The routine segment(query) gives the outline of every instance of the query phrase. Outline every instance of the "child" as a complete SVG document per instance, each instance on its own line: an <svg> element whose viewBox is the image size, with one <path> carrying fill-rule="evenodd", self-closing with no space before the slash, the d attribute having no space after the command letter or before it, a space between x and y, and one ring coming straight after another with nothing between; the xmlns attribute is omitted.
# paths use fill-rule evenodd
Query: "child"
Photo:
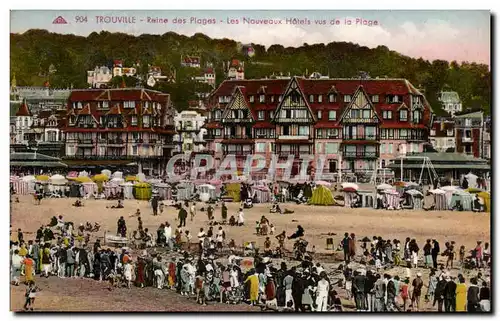
<svg viewBox="0 0 500 321"><path fill-rule="evenodd" d="M275 231L275 227L271 222L270 227L270 235L273 235Z"/></svg>
<svg viewBox="0 0 500 321"><path fill-rule="evenodd" d="M461 268L464 264L465 258L465 247L466 246L462 245L459 250L459 261Z"/></svg>
<svg viewBox="0 0 500 321"><path fill-rule="evenodd" d="M33 311L34 304L36 295L36 291L37 292L41 290L36 286L34 281L32 279L29 283L25 293L26 300L24 306L24 310L28 310L29 306L29 310Z"/></svg>
<svg viewBox="0 0 500 321"><path fill-rule="evenodd" d="M403 311L406 311L406 308L407 302L409 298L409 283L410 279L407 277L404 282L404 283L401 287L401 296L403 303Z"/></svg>
<svg viewBox="0 0 500 321"><path fill-rule="evenodd" d="M261 231L260 223L259 221L256 221L256 235L260 235L260 229Z"/></svg>

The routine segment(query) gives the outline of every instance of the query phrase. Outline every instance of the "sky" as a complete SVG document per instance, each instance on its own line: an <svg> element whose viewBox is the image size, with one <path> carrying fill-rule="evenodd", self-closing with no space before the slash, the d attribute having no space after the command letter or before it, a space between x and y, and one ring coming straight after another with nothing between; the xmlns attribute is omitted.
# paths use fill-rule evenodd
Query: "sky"
<svg viewBox="0 0 500 321"><path fill-rule="evenodd" d="M94 31L123 32L136 35L145 34L161 34L171 31L189 36L199 32L213 38L228 38L245 43L256 43L268 47L273 44L280 44L284 46L300 46L304 43L312 44L339 41L351 42L372 48L382 45L408 56L433 60L437 59L475 62L490 65L490 11L458 11L454 10L412 11L407 10L333 11L329 10L313 11L271 11L242 10L214 11L174 11L158 10L154 11L128 10L119 11L61 10L12 10L11 14L10 27L12 33L21 33L34 28L48 30L52 32L86 36ZM53 24L54 19L61 15L68 24ZM262 22L267 19L282 23L262 25L254 22ZM110 17L121 17L120 23L109 22ZM163 22L156 22L154 18L162 18ZM181 21L185 19L184 23L177 23L176 18ZM127 17L127 23L123 23L123 17ZM320 24L320 20L325 20L325 24Z"/></svg>

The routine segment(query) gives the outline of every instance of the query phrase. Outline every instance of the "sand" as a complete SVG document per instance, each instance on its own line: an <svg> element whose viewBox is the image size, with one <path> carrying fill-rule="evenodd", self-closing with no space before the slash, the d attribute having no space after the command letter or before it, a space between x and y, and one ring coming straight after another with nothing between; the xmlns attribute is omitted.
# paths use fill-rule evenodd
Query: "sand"
<svg viewBox="0 0 500 321"><path fill-rule="evenodd" d="M354 209L339 207L327 207L287 204L281 205L282 209L286 208L296 212L288 215L269 214L269 204L257 204L251 209L245 209L245 227L225 227L227 240L234 239L237 245L254 240L262 248L265 237L255 235L255 223L264 214L276 227L276 234L284 230L289 235L293 233L299 223L305 230L305 238L310 242L310 246L315 245L317 252L334 253L326 248L326 238L332 237L337 245L345 232L356 234L358 240L366 236L370 238L375 235L403 241L407 237L415 238L422 249L426 239L434 238L438 240L443 248L446 241L455 241L458 247L463 244L468 249L472 249L478 240L490 243L490 213L455 212L449 211L394 211L366 209ZM178 211L171 207L166 207L162 215L154 217L147 201L125 200L125 209L111 209L105 207L116 204L116 201L97 200L84 200L84 207L78 208L70 206L74 199L44 199L40 205L35 205L32 196L19 196L20 203L12 203L11 223L12 227L12 239L17 238L17 228L23 229L26 240L33 239L37 229L43 224L48 224L52 216L63 215L65 221L70 221L77 225L86 222L99 222L102 228L97 236L103 237L105 230L116 234L116 222L121 215L125 217L129 233L137 228L137 218L128 217L139 208L142 214L143 227L148 228L156 235L155 231L161 223L168 221L174 226L178 224L177 217ZM37 305L40 309L47 310L76 311L105 310L98 300L114 302L113 308L117 310L130 309L127 289L109 290L85 286L90 280L69 281L67 287L83 288L75 292L84 293L85 297L76 304L73 299L68 300L61 297L64 293L57 289L57 285L64 281L51 278L42 285L49 286L52 290L41 293ZM148 310L148 300L159 300L157 303L163 306L163 302L171 302L169 308L161 309L170 311L189 310L189 306L174 306L178 300L176 294L170 293L158 299L154 289L136 289L147 294L137 295L137 302L143 302L146 308L136 308L142 311ZM199 210L204 205L199 202L197 215L193 222L188 218L186 229L196 236L201 227L207 229L208 219L206 213ZM238 204L228 203L228 216L233 214L237 217ZM22 305L22 300L13 298L11 308L17 311ZM245 305L227 307L219 309L248 310ZM22 287L12 289L16 297L22 296ZM221 220L220 206L215 211L215 218ZM290 240L285 245L290 251L294 245ZM273 247L277 246L276 240L272 237ZM333 237L327 233L336 233ZM92 292L91 300L88 291ZM196 311L198 306L192 305ZM211 307L206 311L214 311Z"/></svg>

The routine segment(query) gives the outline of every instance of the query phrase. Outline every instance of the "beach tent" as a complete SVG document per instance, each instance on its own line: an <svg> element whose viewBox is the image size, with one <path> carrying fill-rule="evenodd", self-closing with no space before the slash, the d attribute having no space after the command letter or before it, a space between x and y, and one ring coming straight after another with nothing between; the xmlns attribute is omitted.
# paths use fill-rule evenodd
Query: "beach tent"
<svg viewBox="0 0 500 321"><path fill-rule="evenodd" d="M177 194L176 192L176 197L177 201L181 201L188 200L193 196L194 190L194 185L192 182L188 181L182 181L176 186Z"/></svg>
<svg viewBox="0 0 500 321"><path fill-rule="evenodd" d="M171 200L172 198L172 189L170 185L166 183L160 183L162 182L154 184L153 183L154 190L155 188L158 192L158 195L161 200Z"/></svg>
<svg viewBox="0 0 500 321"><path fill-rule="evenodd" d="M451 200L452 196L455 191L459 189L459 187L455 186L443 186L439 188L445 192L445 195L448 206L446 207L450 208Z"/></svg>
<svg viewBox="0 0 500 321"><path fill-rule="evenodd" d="M113 178L118 178L123 179L123 172L118 171L114 172L111 176Z"/></svg>
<svg viewBox="0 0 500 321"><path fill-rule="evenodd" d="M400 197L398 192L394 189L387 189L383 191L383 196L388 207L390 207L394 209L396 209L400 207Z"/></svg>
<svg viewBox="0 0 500 321"><path fill-rule="evenodd" d="M99 174L95 175L92 179L94 180L92 181L99 182L104 182L109 180L109 177L107 175L103 174Z"/></svg>
<svg viewBox="0 0 500 321"><path fill-rule="evenodd" d="M78 177L88 177L89 175L89 173L85 171L81 171L83 172L79 172Z"/></svg>
<svg viewBox="0 0 500 321"><path fill-rule="evenodd" d="M434 202L435 210L448 210L448 203L446 199L446 193L444 190L438 189L431 189L433 190L429 190L429 193L433 194L434 198Z"/></svg>
<svg viewBox="0 0 500 321"><path fill-rule="evenodd" d="M15 193L21 195L26 195L30 193L29 187L31 183L20 178L16 176L11 176L10 178L10 182L12 185ZM34 182L33 184L32 183L34 189Z"/></svg>
<svg viewBox="0 0 500 321"><path fill-rule="evenodd" d="M86 198L90 197L90 195L94 195L98 193L98 187L96 183L91 181L90 179L90 178L87 177L90 181L82 182L81 183L82 188L83 190L83 194L81 191L80 193ZM79 179L85 178L83 177L79 177Z"/></svg>
<svg viewBox="0 0 500 321"><path fill-rule="evenodd" d="M358 190L355 190L350 187L343 189L344 195L344 206L350 208L351 208L354 202L356 197L358 196L357 191Z"/></svg>
<svg viewBox="0 0 500 321"><path fill-rule="evenodd" d="M241 194L240 196L241 184L239 183L228 183L224 185L227 192L226 196L230 198L232 198L233 202L240 202L240 200Z"/></svg>
<svg viewBox="0 0 500 321"><path fill-rule="evenodd" d="M72 171L70 172L65 176L69 179L78 177L78 172L76 171Z"/></svg>
<svg viewBox="0 0 500 321"><path fill-rule="evenodd" d="M80 194L81 186L81 184L75 181L71 181L68 183L69 189L69 197L81 197L84 196Z"/></svg>
<svg viewBox="0 0 500 321"><path fill-rule="evenodd" d="M101 174L102 174L108 177L108 178L112 177L112 174L110 170L105 170L107 169L103 170L102 169Z"/></svg>
<svg viewBox="0 0 500 321"><path fill-rule="evenodd" d="M138 173L136 176L138 180L139 181L141 182L145 182L146 181L146 177L144 173Z"/></svg>
<svg viewBox="0 0 500 321"><path fill-rule="evenodd" d="M152 188L150 184L146 183L135 183L133 187L133 192L135 199L142 200L148 200L151 198L152 192Z"/></svg>
<svg viewBox="0 0 500 321"><path fill-rule="evenodd" d="M215 186L208 184L197 185L197 190L200 200L204 202L208 202L210 200L216 199L216 191Z"/></svg>
<svg viewBox="0 0 500 321"><path fill-rule="evenodd" d="M469 188L465 190L467 192L472 194L476 194L481 192L485 192L485 190L479 188L469 187Z"/></svg>
<svg viewBox="0 0 500 321"><path fill-rule="evenodd" d="M362 207L369 208L376 208L376 204L374 192L372 191L358 191L359 196L361 197Z"/></svg>
<svg viewBox="0 0 500 321"><path fill-rule="evenodd" d="M472 194L468 193L463 190L457 190L453 192L449 205L450 210L455 205L457 201L461 201L460 202L463 207L464 211L470 211L472 210L472 206L473 198Z"/></svg>
<svg viewBox="0 0 500 321"><path fill-rule="evenodd" d="M34 192L35 188L36 179L35 176L31 175L26 176L22 177L21 176L20 180L25 183L24 186L27 186L27 190L26 193L29 194ZM16 193L20 194L22 193L18 193L16 190ZM14 187L15 189L15 186ZM23 192L24 194L24 191Z"/></svg>
<svg viewBox="0 0 500 321"><path fill-rule="evenodd" d="M266 203L271 202L272 198L271 192L269 188L265 185L256 185L252 187L252 193L253 193L257 203Z"/></svg>
<svg viewBox="0 0 500 321"><path fill-rule="evenodd" d="M133 190L134 184L129 182L126 182L119 185L123 188L124 198L127 199L133 199L134 197Z"/></svg>
<svg viewBox="0 0 500 321"><path fill-rule="evenodd" d="M49 176L45 175L37 175L39 176L35 176L36 180L40 182L48 182L50 178Z"/></svg>
<svg viewBox="0 0 500 321"><path fill-rule="evenodd" d="M137 177L135 176L129 175L125 177L125 181L130 182L132 182L139 181Z"/></svg>
<svg viewBox="0 0 500 321"><path fill-rule="evenodd" d="M314 189L312 193L312 197L309 199L308 204L313 205L334 205L335 203L332 192L326 187L322 185L320 185L315 189Z"/></svg>
<svg viewBox="0 0 500 321"><path fill-rule="evenodd" d="M491 196L489 192L484 191L482 192L477 193L478 196L483 199L483 203L485 207L485 211L488 212L492 211L491 210Z"/></svg>
<svg viewBox="0 0 500 321"><path fill-rule="evenodd" d="M112 182L116 184L120 185L126 181L123 178L119 177L115 177L113 178L108 182Z"/></svg>
<svg viewBox="0 0 500 321"><path fill-rule="evenodd" d="M104 193L106 197L110 197L112 195L117 195L121 190L120 184L115 181L111 180L112 181L105 182L103 185L104 189Z"/></svg>
<svg viewBox="0 0 500 321"><path fill-rule="evenodd" d="M148 179L147 182L148 183L154 185L160 183L162 183L162 180L157 178L150 178L152 179Z"/></svg>
<svg viewBox="0 0 500 321"><path fill-rule="evenodd" d="M58 174L55 174L49 178L49 183L55 185L64 185L67 183L67 179L63 176Z"/></svg>
<svg viewBox="0 0 500 321"><path fill-rule="evenodd" d="M411 205L413 209L419 210L423 208L423 197L424 195L419 191L415 189L413 189L405 191L405 194L409 195L411 201Z"/></svg>

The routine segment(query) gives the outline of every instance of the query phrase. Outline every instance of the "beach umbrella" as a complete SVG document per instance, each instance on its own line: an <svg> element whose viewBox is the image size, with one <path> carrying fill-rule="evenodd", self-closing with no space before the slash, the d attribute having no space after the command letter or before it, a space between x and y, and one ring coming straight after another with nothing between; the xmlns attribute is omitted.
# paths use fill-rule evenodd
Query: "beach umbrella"
<svg viewBox="0 0 500 321"><path fill-rule="evenodd" d="M470 188L466 189L466 192L470 193L474 193L474 194L478 193L485 192L485 190L477 188Z"/></svg>
<svg viewBox="0 0 500 321"><path fill-rule="evenodd" d="M328 182L324 181L320 181L322 180L314 182L318 185L327 186L325 187L330 187L332 184Z"/></svg>
<svg viewBox="0 0 500 321"><path fill-rule="evenodd" d="M357 192L357 189L356 189L352 187L345 187L347 188L343 188L343 192L347 192L348 193L353 192L351 193Z"/></svg>
<svg viewBox="0 0 500 321"><path fill-rule="evenodd" d="M445 194L447 193L443 190L439 189L433 189L429 190L429 193L436 194Z"/></svg>
<svg viewBox="0 0 500 321"><path fill-rule="evenodd" d="M359 186L357 184L353 183L346 182L341 184L342 189L345 191L346 188L350 188L356 190L356 192L359 188Z"/></svg>
<svg viewBox="0 0 500 321"><path fill-rule="evenodd" d="M107 175L103 174L98 174L94 176L93 179L95 181L103 182L109 180L109 177Z"/></svg>
<svg viewBox="0 0 500 321"><path fill-rule="evenodd" d="M41 181L47 181L49 180L49 176L45 175L39 175L34 177L36 177L36 180Z"/></svg>
<svg viewBox="0 0 500 321"><path fill-rule="evenodd" d="M87 176L81 176L74 180L81 183L93 183L93 181Z"/></svg>
<svg viewBox="0 0 500 321"><path fill-rule="evenodd" d="M130 176L126 176L125 181L129 182L133 181L137 181L137 180L136 176L134 176L128 175Z"/></svg>
<svg viewBox="0 0 500 321"><path fill-rule="evenodd" d="M392 189L392 186L388 184L383 183L383 184L378 185L376 188L377 190L381 190Z"/></svg>

